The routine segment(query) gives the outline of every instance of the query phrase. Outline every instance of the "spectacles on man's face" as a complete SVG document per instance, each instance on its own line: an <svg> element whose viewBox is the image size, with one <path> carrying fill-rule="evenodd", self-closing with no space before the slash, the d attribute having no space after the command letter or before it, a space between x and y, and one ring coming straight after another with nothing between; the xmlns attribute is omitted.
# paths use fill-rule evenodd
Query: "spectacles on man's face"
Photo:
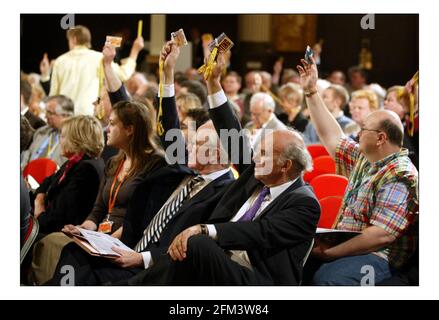
<svg viewBox="0 0 439 320"><path fill-rule="evenodd" d="M58 114L56 111L46 110L46 116L60 116L65 117L63 116L67 116L69 115L64 113Z"/></svg>
<svg viewBox="0 0 439 320"><path fill-rule="evenodd" d="M54 111L48 110L47 110L46 111L46 115L51 116L59 115Z"/></svg>
<svg viewBox="0 0 439 320"><path fill-rule="evenodd" d="M380 133L378 132L382 132L382 130L373 129L361 128L360 129L359 134L360 134L365 131L370 131Z"/></svg>

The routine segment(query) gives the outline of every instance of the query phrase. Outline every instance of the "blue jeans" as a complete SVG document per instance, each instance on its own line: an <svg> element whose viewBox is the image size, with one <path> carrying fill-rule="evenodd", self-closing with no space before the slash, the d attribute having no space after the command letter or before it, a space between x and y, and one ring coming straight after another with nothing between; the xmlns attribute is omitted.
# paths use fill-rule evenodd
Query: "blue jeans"
<svg viewBox="0 0 439 320"><path fill-rule="evenodd" d="M368 255L354 256L341 258L332 262L326 263L321 266L315 274L313 280L313 285L320 286L349 286L370 285L374 285L392 276L389 264L386 260L373 254L366 254Z"/></svg>

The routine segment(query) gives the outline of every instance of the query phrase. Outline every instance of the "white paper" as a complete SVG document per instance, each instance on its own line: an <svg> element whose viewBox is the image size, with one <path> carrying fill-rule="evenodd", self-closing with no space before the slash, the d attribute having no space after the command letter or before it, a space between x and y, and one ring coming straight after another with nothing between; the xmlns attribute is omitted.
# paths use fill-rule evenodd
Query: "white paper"
<svg viewBox="0 0 439 320"><path fill-rule="evenodd" d="M86 240L101 254L121 256L110 248L116 247L131 252L135 251L128 247L118 239L106 234L99 232L87 230L82 228L78 228Z"/></svg>
<svg viewBox="0 0 439 320"><path fill-rule="evenodd" d="M344 230L331 229L323 228L317 228L316 233L316 234L333 233L360 233L360 232Z"/></svg>
<svg viewBox="0 0 439 320"><path fill-rule="evenodd" d="M30 175L28 175L27 178L27 180L32 190L36 190L39 186L39 183Z"/></svg>

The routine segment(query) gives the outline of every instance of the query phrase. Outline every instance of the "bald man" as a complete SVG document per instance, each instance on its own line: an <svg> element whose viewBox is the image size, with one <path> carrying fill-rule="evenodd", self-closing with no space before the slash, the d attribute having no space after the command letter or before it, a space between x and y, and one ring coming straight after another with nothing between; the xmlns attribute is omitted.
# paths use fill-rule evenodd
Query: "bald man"
<svg viewBox="0 0 439 320"><path fill-rule="evenodd" d="M304 90L311 117L321 141L336 162L337 172L349 178L349 182L338 217L335 223L337 229L362 232L361 234L336 246L317 241L312 253L314 257L324 262L312 278L315 285L347 285L374 284L391 277L394 271L403 267L416 248L418 211L418 173L408 157L408 150L402 149L403 127L399 118L394 112L381 110L371 113L365 120L360 131L358 144L346 137L339 125L331 115L317 91L316 82L318 77L316 65L302 60L302 66L298 66L301 80L301 85Z"/></svg>
<svg viewBox="0 0 439 320"><path fill-rule="evenodd" d="M207 224L193 226L180 233L173 241L168 250L170 259L166 257L154 267L142 273L142 278L132 279L131 284L228 285L297 285L301 282L303 265L315 232L320 213L319 204L311 188L303 182L302 172L311 168L311 159L300 134L294 131L278 130L265 135L252 161L245 162L245 157L238 155L237 159L242 159L235 164L240 174L240 178L230 185L214 210ZM220 53L207 85L209 94L210 116L218 133L233 129L240 130L239 120L234 116L220 83L221 72L225 65L224 56ZM242 140L238 148L228 147L229 157L234 158L236 152L242 154L251 148L245 136L241 135Z"/></svg>

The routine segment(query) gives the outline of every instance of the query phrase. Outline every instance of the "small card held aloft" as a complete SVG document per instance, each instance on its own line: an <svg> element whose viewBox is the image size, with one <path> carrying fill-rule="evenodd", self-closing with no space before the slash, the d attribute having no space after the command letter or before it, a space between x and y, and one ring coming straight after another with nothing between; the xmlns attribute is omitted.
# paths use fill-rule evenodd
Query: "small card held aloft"
<svg viewBox="0 0 439 320"><path fill-rule="evenodd" d="M187 45L188 43L186 39L186 37L184 33L183 29L179 29L178 31L174 32L171 33L171 38L176 42L177 46L181 47Z"/></svg>
<svg viewBox="0 0 439 320"><path fill-rule="evenodd" d="M106 43L108 43L117 48L121 46L122 38L123 37L110 36L106 36Z"/></svg>
<svg viewBox="0 0 439 320"><path fill-rule="evenodd" d="M223 33L222 34L211 42L209 43L208 47L210 51L212 51L214 47L218 47L218 51L223 53L226 52L232 48L234 44L226 35L227 34Z"/></svg>

